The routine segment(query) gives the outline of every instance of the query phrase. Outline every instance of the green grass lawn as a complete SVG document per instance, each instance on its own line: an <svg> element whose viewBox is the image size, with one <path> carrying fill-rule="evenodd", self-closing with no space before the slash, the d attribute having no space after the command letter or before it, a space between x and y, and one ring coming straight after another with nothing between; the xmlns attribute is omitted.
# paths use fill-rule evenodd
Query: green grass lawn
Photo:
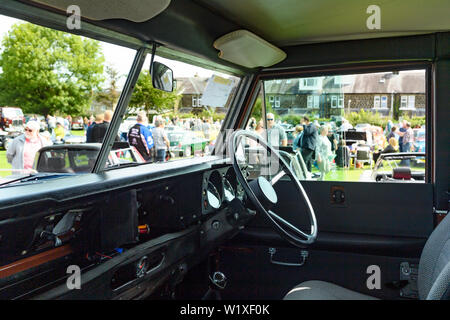
<svg viewBox="0 0 450 320"><path fill-rule="evenodd" d="M6 155L6 150L0 150L0 177L3 177L11 175L11 171L10 170L12 166L7 162Z"/></svg>
<svg viewBox="0 0 450 320"><path fill-rule="evenodd" d="M367 164L364 168L359 168L355 169L353 166L350 168L334 168L329 172L326 175L324 180L327 181L352 181L352 182L356 181L360 181L360 177L365 170L370 170L370 168ZM313 173L320 173L320 172L317 168L313 167L312 172Z"/></svg>
<svg viewBox="0 0 450 320"><path fill-rule="evenodd" d="M83 130L71 130L71 135L78 136L83 136L85 135L85 131Z"/></svg>

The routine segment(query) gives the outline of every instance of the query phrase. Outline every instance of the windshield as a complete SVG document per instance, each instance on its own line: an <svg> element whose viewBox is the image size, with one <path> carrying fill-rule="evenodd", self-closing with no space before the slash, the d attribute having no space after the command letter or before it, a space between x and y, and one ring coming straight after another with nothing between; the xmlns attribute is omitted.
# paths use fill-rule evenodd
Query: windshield
<svg viewBox="0 0 450 320"><path fill-rule="evenodd" d="M1 39L0 58L0 105L6 118L21 115L21 119L1 121L0 136L0 177L8 181L23 174L38 173L75 175L92 172L113 117L137 51L60 31L46 28L0 15L0 35ZM104 168L109 170L132 164L158 163L207 156L213 153L215 142L240 80L239 78L158 56L158 50L154 60L164 64L172 70L174 85L173 92L165 92L154 88L149 70L151 55L147 56L119 128L114 134L114 146L108 155Z"/></svg>
<svg viewBox="0 0 450 320"><path fill-rule="evenodd" d="M29 173L59 173L78 174L90 172L99 152L103 138L109 124L108 116L113 114L136 53L134 50L48 28L0 15L0 106L3 114L0 123L0 183L10 181L14 178ZM86 143L86 130L97 121L99 126L96 131L98 147Z"/></svg>

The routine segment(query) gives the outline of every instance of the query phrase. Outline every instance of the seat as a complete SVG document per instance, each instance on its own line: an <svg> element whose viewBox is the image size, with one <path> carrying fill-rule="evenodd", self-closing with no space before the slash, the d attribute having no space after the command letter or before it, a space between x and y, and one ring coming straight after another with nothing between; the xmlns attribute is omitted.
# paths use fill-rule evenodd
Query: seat
<svg viewBox="0 0 450 320"><path fill-rule="evenodd" d="M370 147L365 145L358 144L356 148L356 152L355 169L357 163L369 163L370 167L372 167L372 159L370 153Z"/></svg>
<svg viewBox="0 0 450 320"><path fill-rule="evenodd" d="M420 258L418 274L418 284L419 298L423 300L433 300L450 299L450 215L449 213L435 229L430 236L425 245ZM356 292L328 282L314 280L304 282L298 285L288 292L283 300L372 300L376 298Z"/></svg>
<svg viewBox="0 0 450 320"><path fill-rule="evenodd" d="M377 300L376 298L353 291L331 283L323 281L312 280L304 282L294 288L285 296L284 300Z"/></svg>

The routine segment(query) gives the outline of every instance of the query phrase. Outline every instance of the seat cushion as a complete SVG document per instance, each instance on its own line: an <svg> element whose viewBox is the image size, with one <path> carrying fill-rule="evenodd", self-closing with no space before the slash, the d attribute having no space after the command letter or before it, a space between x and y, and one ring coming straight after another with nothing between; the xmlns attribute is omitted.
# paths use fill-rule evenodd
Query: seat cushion
<svg viewBox="0 0 450 320"><path fill-rule="evenodd" d="M377 298L362 294L339 286L331 283L322 281L313 280L311 281L307 281L300 284L288 292L284 299L285 300L378 300Z"/></svg>

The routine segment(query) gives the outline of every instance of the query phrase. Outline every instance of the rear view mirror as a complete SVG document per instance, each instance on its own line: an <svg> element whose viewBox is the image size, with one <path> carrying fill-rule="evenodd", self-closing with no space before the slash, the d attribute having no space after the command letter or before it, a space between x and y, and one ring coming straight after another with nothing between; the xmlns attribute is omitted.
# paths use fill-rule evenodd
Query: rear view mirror
<svg viewBox="0 0 450 320"><path fill-rule="evenodd" d="M151 71L152 75L152 83L154 88L162 90L168 92L172 92L174 89L173 71L170 68L163 64L158 62L153 62L153 67Z"/></svg>

